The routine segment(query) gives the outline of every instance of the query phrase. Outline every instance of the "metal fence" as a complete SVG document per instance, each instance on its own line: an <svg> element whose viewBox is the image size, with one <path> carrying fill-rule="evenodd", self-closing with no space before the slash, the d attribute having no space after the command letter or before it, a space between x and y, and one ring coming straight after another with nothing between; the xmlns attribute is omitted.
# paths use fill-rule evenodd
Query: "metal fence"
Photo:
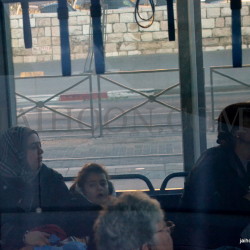
<svg viewBox="0 0 250 250"><path fill-rule="evenodd" d="M154 124L134 125L118 126L114 123L118 120L122 118L131 112L149 103L154 103L169 110L179 113L181 112L180 107L176 105L168 104L166 96L170 91L175 89L175 93L179 94L179 83L174 83L164 89L158 89L151 91L147 91L136 88L132 88L119 81L112 79L112 76L119 75L123 79L125 75L141 75L143 78L145 74L157 73L155 74L165 73L178 72L178 69L160 69L156 70L145 70L133 71L111 72L105 73L105 75L96 75L90 74L75 75L67 78L69 82L69 86L63 88L55 93L56 94L49 95L45 98L37 95L35 99L25 94L16 93L16 96L29 102L32 106L24 110L20 109L17 118L23 117L28 113L35 110L38 112L42 109L45 109L80 125L81 126L80 130L89 131L92 136L103 136L103 130L108 129L143 128L147 127L154 128L158 127L175 126L179 124L167 124L167 122L163 124ZM66 92L70 94L80 90L73 90L81 84L88 84L89 88L89 101L88 99L90 110L90 121L89 123L59 110L53 107L53 103L49 103L54 100L62 98ZM110 119L105 119L103 112L102 87L106 81L107 82L115 87L129 92L138 96L137 99L138 103L124 110L120 108L121 112ZM15 78L16 81L21 80L35 79L45 81L49 79L55 79L62 76L43 76L39 77L19 77ZM75 128L61 129L52 129L54 128L45 130L47 131L67 131L76 130ZM73 83L71 83L74 77L80 77L80 79ZM95 110L94 99L97 99L97 107ZM97 93L93 93L93 89L97 89ZM162 101L160 97L165 97ZM96 84L95 82L93 78L96 78ZM76 105L82 105L82 102ZM151 116L155 116L154 112ZM97 135L94 134L98 131Z"/></svg>
<svg viewBox="0 0 250 250"><path fill-rule="evenodd" d="M105 75L97 75L98 92L101 93L101 81L106 81L110 83L114 86L117 86L130 92L136 94L141 97L145 99L144 101L140 101L135 105L133 105L125 110L122 110L112 118L105 121L104 117L102 113L102 105L101 98L98 99L99 112L100 130L100 136L103 136L103 131L108 128L109 129L121 129L128 128L151 127L161 127L177 125L175 124L164 124L134 125L118 126L112 125L116 120L123 118L127 114L141 107L150 102L156 103L164 107L174 111L181 112L180 107L175 106L168 104L168 103L158 99L160 96L164 95L171 90L175 88L179 87L179 83L174 84L164 89L158 90L153 90L152 93L149 89L149 93L142 90L130 87L120 82L114 80L110 78L113 75L129 75L142 74L161 73L165 72L166 73L174 72L178 72L178 69L159 69L155 70L149 70L127 71L113 72L105 73Z"/></svg>
<svg viewBox="0 0 250 250"><path fill-rule="evenodd" d="M69 77L69 79L76 77L81 78L81 79L69 84L69 86L61 90L54 94L49 95L48 94L44 101L44 96L37 95L35 99L27 95L23 94L17 92L15 96L30 102L28 103L33 105L24 110L22 109L18 110L21 111L17 114L17 118L20 118L24 116L28 113L35 110L39 112L39 110L44 109L48 110L63 117L72 121L82 126L81 130L85 130L91 132L92 136L94 136L94 131L93 108L93 104L92 93L93 95L92 86L92 78L91 74L83 74L85 75L80 75ZM82 84L84 84L87 83L89 87L89 96L90 94L89 102L91 115L91 119L90 123L85 122L82 120L75 118L75 117L64 112L59 111L51 105L51 101L56 99L59 100L66 92L71 90ZM15 78L16 81L20 80L37 79L43 80L52 79L56 79L62 76L43 76L41 77L24 77L26 78L18 77ZM58 129L53 129L51 130L45 130L48 131L58 131ZM62 131L62 129L59 130Z"/></svg>

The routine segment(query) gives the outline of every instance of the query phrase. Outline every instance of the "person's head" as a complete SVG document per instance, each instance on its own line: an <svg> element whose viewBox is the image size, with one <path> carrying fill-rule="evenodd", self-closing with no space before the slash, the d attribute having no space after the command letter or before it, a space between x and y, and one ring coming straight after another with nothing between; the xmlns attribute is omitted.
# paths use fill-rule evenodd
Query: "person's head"
<svg viewBox="0 0 250 250"><path fill-rule="evenodd" d="M125 193L120 196L110 205L101 212L94 226L96 242L98 250L107 250L105 249L114 250L131 250L142 249L144 250L155 249L173 250L173 245L169 229L165 225L163 211L161 210L159 202L151 198L143 192L134 192L132 193Z"/></svg>
<svg viewBox="0 0 250 250"><path fill-rule="evenodd" d="M21 177L24 179L29 176L28 172L37 172L42 164L42 157L43 151L41 147L41 143L37 132L29 128L25 127L12 127L1 134L0 141L0 171L2 175L15 177Z"/></svg>
<svg viewBox="0 0 250 250"><path fill-rule="evenodd" d="M73 189L74 190L78 189L89 201L95 204L102 205L104 205L107 201L107 200L109 193L109 177L107 172L103 166L96 163L88 163L83 166L83 167L79 172L77 177L74 183L71 188L71 190Z"/></svg>
<svg viewBox="0 0 250 250"><path fill-rule="evenodd" d="M218 118L218 132L217 143L220 144L234 147L235 146L237 142L245 142L250 144L250 103L246 102L242 102L244 103L238 103L232 104L223 109Z"/></svg>

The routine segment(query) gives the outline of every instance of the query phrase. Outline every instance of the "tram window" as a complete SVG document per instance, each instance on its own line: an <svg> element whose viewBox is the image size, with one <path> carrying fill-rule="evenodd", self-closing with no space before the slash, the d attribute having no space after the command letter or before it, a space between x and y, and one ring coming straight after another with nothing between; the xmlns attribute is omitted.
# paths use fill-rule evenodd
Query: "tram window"
<svg viewBox="0 0 250 250"><path fill-rule="evenodd" d="M166 188L167 189L171 190L172 189L183 189L184 187L184 181L185 181L184 177L178 177L171 179L168 183L168 184Z"/></svg>
<svg viewBox="0 0 250 250"><path fill-rule="evenodd" d="M137 17L139 25L134 18L134 0L118 1L102 1L101 31L104 49L105 74L100 73L104 64L95 64L92 22L90 11L90 1L68 1L77 11L69 11L68 27L64 26L67 21L61 22L61 29L69 32L69 48L64 44L67 34L61 41L60 24L56 13L40 13L39 8L45 3L31 0L29 14L32 40L26 34L29 30L23 23L22 13L27 18L19 3L8 4L8 0L0 0L0 6L8 7L5 17L0 12L0 75L6 77L1 83L4 87L0 94L0 130L15 123L15 116L19 126L27 126L39 132L44 150L43 160L46 165L62 173L64 177L74 177L82 166L88 162L95 162L105 165L110 176L142 175L151 182L153 189L140 179L111 179L117 191L156 189L148 193L159 200L169 215L176 219L183 219L184 236L180 242L187 240L186 233L188 229L191 233L192 218L188 212L191 223L186 219L187 214L175 215L183 191L184 177L170 179L166 188L161 184L169 174L180 172L180 176L185 176L204 149L217 146L217 118L222 109L232 103L249 101L250 52L249 48L250 22L250 1L242 0L241 11L231 11L229 1L193 1L179 0L173 1L174 22L168 22L171 18L171 8L166 6L166 1L154 0L155 7L154 20L151 25L152 6L145 0L139 7L139 12L143 20ZM222 228L227 224L223 222L230 217L230 225L234 225L241 215L232 215L215 214L219 221L211 221L211 228ZM236 47L232 47L232 38L239 42ZM15 84L15 90L9 83L12 79ZM214 239L219 239L216 230L211 234L216 234ZM174 39L172 30L173 24L175 28ZM118 2L127 5L120 7ZM194 241L199 238L198 231ZM59 15L62 19L68 15ZM232 35L232 23L235 29ZM235 18L242 22L234 22ZM12 60L14 72L12 73Z"/></svg>
<svg viewBox="0 0 250 250"><path fill-rule="evenodd" d="M52 168L65 167L69 168L78 167L89 161L96 161L110 167L110 171L117 174L140 173L149 178L155 188L159 188L163 179L169 174L182 171L185 164L183 156L183 126L182 121L179 68L186 65L179 65L179 54L178 39L169 42L167 15L167 7L160 1L156 1L154 23L148 28L142 28L134 21L134 7L109 8L105 0L102 6L102 28L105 53L105 75L95 75L95 61L92 43L92 32L91 19L88 4L71 5L77 8L76 12L70 12L68 21L71 63L71 76L62 76L60 37L59 21L56 13L33 13L29 16L32 36L32 48L25 50L22 20L22 15L16 15L20 9L19 3L10 4L10 19L11 43L14 67L17 111L17 124L30 127L39 131L45 148L45 159ZM201 1L201 15L204 71L205 75L206 117L206 128L207 148L216 145L216 118L221 109L231 103L248 99L249 89L247 82L249 74L249 38L249 1L243 1L241 14L242 28L243 68L232 68L231 49L231 13L229 1ZM151 8L146 1L140 8L142 17L150 16ZM178 14L176 1L173 2L176 33L178 37ZM39 7L42 3L32 1L32 7L36 2ZM143 26L149 22L142 21ZM130 1L132 7L134 2Z"/></svg>
<svg viewBox="0 0 250 250"><path fill-rule="evenodd" d="M141 180L135 179L129 179L125 180L112 180L112 182L114 185L116 192L133 191L140 190L149 191L149 189L145 182Z"/></svg>

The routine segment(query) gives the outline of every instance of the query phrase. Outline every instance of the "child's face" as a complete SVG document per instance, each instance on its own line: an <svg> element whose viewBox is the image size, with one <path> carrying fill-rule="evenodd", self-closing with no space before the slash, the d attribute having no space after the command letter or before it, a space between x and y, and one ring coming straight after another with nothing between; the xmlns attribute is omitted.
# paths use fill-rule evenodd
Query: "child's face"
<svg viewBox="0 0 250 250"><path fill-rule="evenodd" d="M109 193L108 186L108 182L106 178L105 174L101 173L93 173L89 174L83 187L83 193L87 198L87 199L93 203L100 205L103 205L107 202Z"/></svg>

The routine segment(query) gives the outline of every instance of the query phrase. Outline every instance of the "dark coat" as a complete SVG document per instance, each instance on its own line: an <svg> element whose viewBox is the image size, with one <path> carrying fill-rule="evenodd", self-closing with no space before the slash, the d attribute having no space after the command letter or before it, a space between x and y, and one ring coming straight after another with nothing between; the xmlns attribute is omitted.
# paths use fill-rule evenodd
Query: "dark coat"
<svg viewBox="0 0 250 250"><path fill-rule="evenodd" d="M187 209L207 211L215 210L224 211L250 211L250 202L242 197L248 193L250 181L241 162L233 150L224 146L219 146L206 150L201 156L195 165L186 181L184 192L182 199L182 208Z"/></svg>
<svg viewBox="0 0 250 250"><path fill-rule="evenodd" d="M43 164L37 177L29 184L24 183L20 178L0 178L0 206L2 219L1 222L1 239L4 243L3 245L14 248L20 248L23 243L23 236L26 231L38 226L46 224L56 224L59 226L64 227L63 215L61 210L65 210L70 199L69 191L63 180L62 175L44 165Z"/></svg>
<svg viewBox="0 0 250 250"><path fill-rule="evenodd" d="M231 245L238 246L241 232L245 226L249 223L249 217L246 213L243 217L243 212L250 212L250 202L242 197L247 194L250 183L245 170L240 160L231 148L223 146L219 146L207 150L203 153L191 171L186 181L184 192L181 202L181 214L176 227L176 242L180 242L184 245L201 246L207 249L214 248L225 245Z"/></svg>

